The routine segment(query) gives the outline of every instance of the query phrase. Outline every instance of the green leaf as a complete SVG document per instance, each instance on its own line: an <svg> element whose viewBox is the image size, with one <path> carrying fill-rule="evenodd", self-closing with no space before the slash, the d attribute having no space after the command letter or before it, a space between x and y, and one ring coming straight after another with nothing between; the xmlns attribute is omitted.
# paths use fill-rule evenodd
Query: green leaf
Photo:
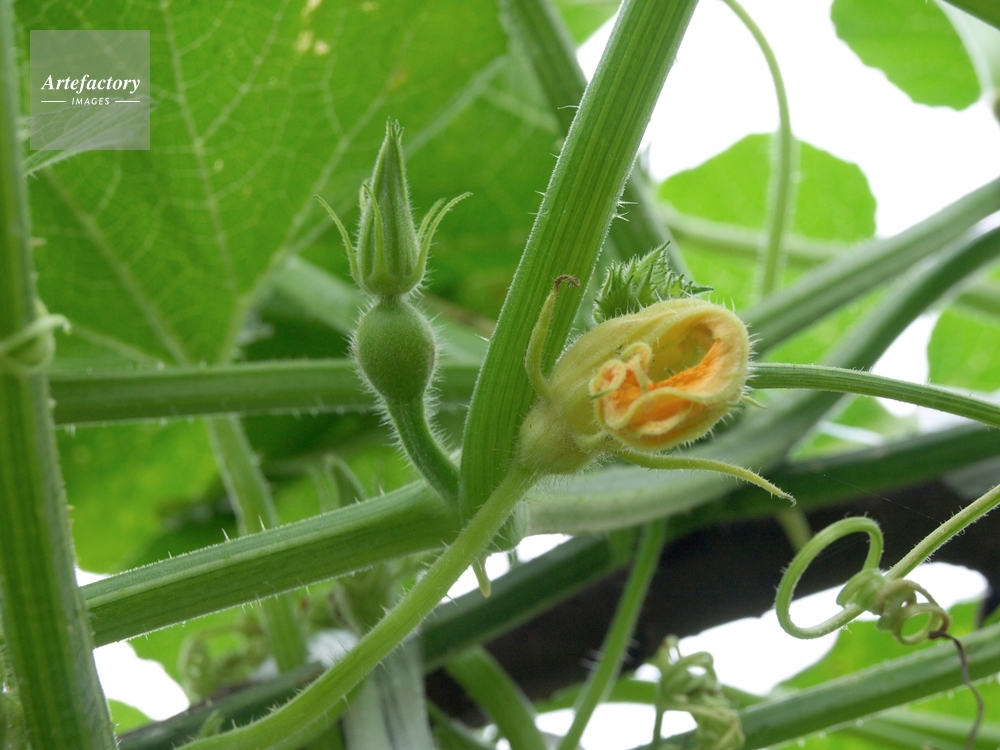
<svg viewBox="0 0 1000 750"><path fill-rule="evenodd" d="M765 219L772 135L756 134L745 137L726 150L695 168L677 173L663 182L660 188L660 197L685 214L752 228L763 228ZM875 201L865 176L857 165L842 160L803 141L801 147L798 194L792 232L801 236L854 243L873 236L875 229Z"/></svg>
<svg viewBox="0 0 1000 750"><path fill-rule="evenodd" d="M358 3L293 3L287 0L245 12L231 4L215 3L183 10L170 4L115 6L71 3L43 7L18 5L25 28L140 28L152 30L151 73L159 106L154 112L151 151L87 152L42 171L31 187L36 233L49 241L37 256L41 297L80 326L118 344L164 361L216 361L230 358L249 305L275 265L327 230L329 219L310 196L320 192L337 209L355 204L358 184L369 172L389 114L405 125L407 143L431 142L463 108L459 95L503 54L505 41L491 0Z"/></svg>
<svg viewBox="0 0 1000 750"><path fill-rule="evenodd" d="M1000 388L1000 349L996 346L1000 338L1000 327L994 319L951 308L941 315L933 331L927 352L930 366L929 375L930 382L939 384L990 392Z"/></svg>
<svg viewBox="0 0 1000 750"><path fill-rule="evenodd" d="M202 423L175 422L164 427L154 423L77 429L71 432L59 431L58 440L67 492L72 508L71 515L78 562L82 568L96 572L115 572L133 563L134 558L162 532L162 518L187 506L209 486L217 475Z"/></svg>
<svg viewBox="0 0 1000 750"><path fill-rule="evenodd" d="M890 81L907 94L915 103L963 109L976 102L980 96L980 82L968 52L955 29L939 6L931 0L835 0L830 12L838 35L858 56L864 64L882 70Z"/></svg>

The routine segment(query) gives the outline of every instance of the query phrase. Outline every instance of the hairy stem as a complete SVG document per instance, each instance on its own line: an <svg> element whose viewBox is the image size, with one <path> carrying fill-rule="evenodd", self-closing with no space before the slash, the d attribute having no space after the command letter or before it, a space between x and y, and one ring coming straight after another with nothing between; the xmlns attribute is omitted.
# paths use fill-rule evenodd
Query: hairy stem
<svg viewBox="0 0 1000 750"><path fill-rule="evenodd" d="M507 739L512 750L546 750L547 746L534 721L535 713L533 706L517 685L489 653L479 645L453 658L445 665L445 669L494 721L501 735Z"/></svg>
<svg viewBox="0 0 1000 750"><path fill-rule="evenodd" d="M35 750L109 750L115 747L111 721L93 660L90 630L81 596L75 581L73 547L52 422L49 389L44 369L54 346L51 330L38 332L17 348L6 347L44 315L36 300L27 189L22 174L22 144L19 136L18 75L13 35L15 25L12 2L0 0L0 353L0 548L0 606L4 646L16 683L30 742Z"/></svg>
<svg viewBox="0 0 1000 750"><path fill-rule="evenodd" d="M219 469L227 491L234 503L241 535L253 534L279 525L269 488L238 417L229 416L206 420L206 425ZM266 598L261 603L270 647L281 672L291 671L305 663L307 655L306 645L295 615L293 598L291 594L282 594L276 597Z"/></svg>
<svg viewBox="0 0 1000 750"><path fill-rule="evenodd" d="M345 698L377 664L413 631L445 595L456 579L480 556L534 479L527 471L515 466L453 543L406 595L344 658L291 701L260 721L217 737L197 741L189 745L190 750L245 750L249 748L268 748L272 750L292 750L321 733L343 710Z"/></svg>
<svg viewBox="0 0 1000 750"><path fill-rule="evenodd" d="M775 363L756 363L748 381L748 386L759 389L798 388L881 397L926 407L972 419L994 427L1000 427L1000 406L984 400L962 395L941 387L905 382L860 371L828 366Z"/></svg>
<svg viewBox="0 0 1000 750"><path fill-rule="evenodd" d="M387 408L398 433L401 442L412 463L428 483L442 498L451 503L456 503L458 496L459 475L458 469L441 446L432 432L427 419L425 400L422 397L412 401L403 402L399 401L387 402Z"/></svg>

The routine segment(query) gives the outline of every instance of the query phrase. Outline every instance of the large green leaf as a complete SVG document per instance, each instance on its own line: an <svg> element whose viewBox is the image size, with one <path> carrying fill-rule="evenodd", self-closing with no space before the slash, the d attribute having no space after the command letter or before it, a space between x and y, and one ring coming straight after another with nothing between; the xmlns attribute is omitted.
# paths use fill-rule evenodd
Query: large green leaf
<svg viewBox="0 0 1000 750"><path fill-rule="evenodd" d="M48 240L37 256L42 298L83 330L164 361L216 361L231 357L247 309L270 269L329 227L329 220L311 198L320 192L342 210L354 204L359 183L369 173L388 116L400 119L407 128L407 143L431 142L467 104L462 92L478 85L506 50L492 0L401 0L372 3L274 1L247 9L232 3L129 5L75 3L17 5L24 28L150 28L153 99L151 151L84 153L44 171L31 187L36 233Z"/></svg>
<svg viewBox="0 0 1000 750"><path fill-rule="evenodd" d="M958 34L940 7L932 0L835 0L830 13L838 35L866 65L882 70L891 82L901 89L916 103L964 109L980 98L980 82L969 55Z"/></svg>
<svg viewBox="0 0 1000 750"><path fill-rule="evenodd" d="M984 391L993 391L1000 387L1000 327L994 319L951 308L942 314L934 328L928 348L929 378L932 383Z"/></svg>

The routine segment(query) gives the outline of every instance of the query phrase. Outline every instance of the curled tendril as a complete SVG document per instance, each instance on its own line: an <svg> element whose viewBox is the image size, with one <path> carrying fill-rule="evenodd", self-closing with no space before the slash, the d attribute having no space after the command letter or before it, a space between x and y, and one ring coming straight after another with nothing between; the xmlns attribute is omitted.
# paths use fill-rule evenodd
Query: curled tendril
<svg viewBox="0 0 1000 750"><path fill-rule="evenodd" d="M55 343L53 333L55 329L69 330L69 321L62 315L49 314L42 302L36 301L36 319L20 330L0 340L0 373L5 372L24 377L34 374L46 368L51 361L55 351Z"/></svg>
<svg viewBox="0 0 1000 750"><path fill-rule="evenodd" d="M657 718L654 731L653 749L672 750L676 745L662 743L659 738L663 712L670 710L683 711L691 714L697 724L693 737L694 741L693 750L737 750L743 746L745 739L738 715L722 693L714 668L714 658L707 652L700 652L685 656L681 655L676 637L670 636L663 643L653 660L661 675L657 690Z"/></svg>
<svg viewBox="0 0 1000 750"><path fill-rule="evenodd" d="M878 567L884 546L882 534L877 524L872 519L860 517L844 519L831 525L812 538L798 553L785 573L779 586L776 603L777 615L782 628L791 635L805 639L824 636L847 624L865 611L878 615L877 629L891 632L898 641L906 645L915 645L938 633L946 632L950 624L950 617L924 588L913 582L899 578L893 573L883 573ZM840 539L854 533L866 533L869 538L869 550L861 570L846 583L837 597L837 602L842 608L838 614L815 626L801 628L792 621L789 610L796 586L811 562L826 548ZM921 616L925 620L916 632L908 634L904 632L908 622ZM917 600L918 594L925 598L922 602Z"/></svg>

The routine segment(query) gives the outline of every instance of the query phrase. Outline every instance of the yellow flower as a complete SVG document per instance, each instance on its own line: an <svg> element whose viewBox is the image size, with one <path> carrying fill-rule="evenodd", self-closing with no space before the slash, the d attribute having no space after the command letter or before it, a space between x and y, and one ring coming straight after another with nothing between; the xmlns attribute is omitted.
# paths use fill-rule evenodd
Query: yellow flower
<svg viewBox="0 0 1000 750"><path fill-rule="evenodd" d="M700 438L740 400L746 378L750 344L745 326L733 312L695 297L658 302L635 313L606 320L573 343L557 362L548 380L536 368L554 294L539 320L539 335L534 338L526 362L533 385L541 398L524 423L522 453L529 462L548 466L557 473L575 471L601 453L616 453L632 447L650 453Z"/></svg>
<svg viewBox="0 0 1000 750"><path fill-rule="evenodd" d="M542 355L560 281L577 282L571 277L559 277L543 308L531 336L525 358L526 375L539 398L523 421L514 460L537 475L575 473L602 456L614 455L635 465L656 469L704 470L737 477L794 502L791 496L748 469L712 459L688 455L663 455L657 453L704 436L742 397L747 375L750 347L746 326L728 309L693 297L660 301L631 314L610 318L579 338L561 356L548 379L541 371Z"/></svg>
<svg viewBox="0 0 1000 750"><path fill-rule="evenodd" d="M620 355L604 362L589 383L589 394L594 401L594 415L601 427L623 443L643 451L659 451L701 438L740 400L746 379L749 350L748 334L741 320L727 309L698 299L682 299L658 303L630 317L637 330L655 324L642 339L629 344ZM599 333L600 326L590 333Z"/></svg>

